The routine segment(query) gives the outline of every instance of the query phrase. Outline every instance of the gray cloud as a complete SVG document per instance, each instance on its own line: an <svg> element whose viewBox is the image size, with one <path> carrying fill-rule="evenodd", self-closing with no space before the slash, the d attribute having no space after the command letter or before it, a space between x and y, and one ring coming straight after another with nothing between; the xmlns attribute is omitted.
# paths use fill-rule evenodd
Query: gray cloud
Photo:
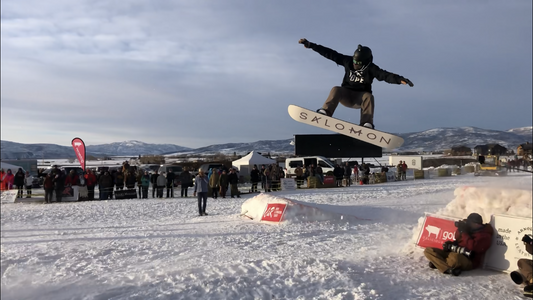
<svg viewBox="0 0 533 300"><path fill-rule="evenodd" d="M332 86L341 84L343 69L296 43L301 36L349 55L359 43L372 47L376 65L411 79L415 84L414 88L375 82L373 88L376 99L376 124L379 129L392 132L412 132L438 127L469 126L503 130L532 125L532 3L527 1L448 1L440 3L427 2L367 1L358 2L332 1L311 4L307 1L224 1L22 1L6 0L2 2L1 95L2 139L20 142L44 142L68 145L73 136L81 136L88 145L133 139L157 143L173 143L192 148L229 141L236 142L288 138L297 133L326 133L293 121L285 111L290 103L315 109L321 106ZM335 117L359 122L359 111L339 107Z"/></svg>

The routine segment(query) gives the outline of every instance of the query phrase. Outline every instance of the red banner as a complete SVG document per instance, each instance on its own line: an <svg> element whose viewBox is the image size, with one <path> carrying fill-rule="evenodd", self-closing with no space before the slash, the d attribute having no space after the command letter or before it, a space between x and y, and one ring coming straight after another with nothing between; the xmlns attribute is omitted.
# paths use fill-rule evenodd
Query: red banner
<svg viewBox="0 0 533 300"><path fill-rule="evenodd" d="M329 184L334 185L335 183L335 177L333 176L325 176L324 179L324 185L328 185Z"/></svg>
<svg viewBox="0 0 533 300"><path fill-rule="evenodd" d="M86 151L84 141L79 138L74 138L72 141L72 147L73 147L78 160L83 170L85 171L86 163L85 159L86 155Z"/></svg>
<svg viewBox="0 0 533 300"><path fill-rule="evenodd" d="M418 246L426 248L426 247L441 248L443 243L447 241L455 241L455 234L456 228L454 224L455 220L450 218L450 219L445 218L437 216L426 215L417 243Z"/></svg>
<svg viewBox="0 0 533 300"><path fill-rule="evenodd" d="M286 208L286 204L280 203L268 203L264 213L260 221L280 222Z"/></svg>

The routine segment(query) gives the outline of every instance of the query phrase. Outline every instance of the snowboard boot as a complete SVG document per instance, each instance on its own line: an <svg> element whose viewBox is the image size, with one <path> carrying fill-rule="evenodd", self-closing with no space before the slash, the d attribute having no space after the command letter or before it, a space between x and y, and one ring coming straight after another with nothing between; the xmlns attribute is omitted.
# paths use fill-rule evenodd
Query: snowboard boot
<svg viewBox="0 0 533 300"><path fill-rule="evenodd" d="M436 266L430 261L428 264L429 268L434 269L436 269Z"/></svg>
<svg viewBox="0 0 533 300"><path fill-rule="evenodd" d="M374 129L374 125L371 123L365 123L359 126L361 126L366 127L372 129Z"/></svg>
<svg viewBox="0 0 533 300"><path fill-rule="evenodd" d="M209 214L205 212L204 211L203 215L206 216Z"/></svg>
<svg viewBox="0 0 533 300"><path fill-rule="evenodd" d="M524 287L524 291L523 294L524 296L529 298L533 298L533 285L528 285Z"/></svg>
<svg viewBox="0 0 533 300"><path fill-rule="evenodd" d="M459 276L462 272L462 270L458 268L454 268L456 269L449 269L444 272L444 274L449 274L455 276Z"/></svg>

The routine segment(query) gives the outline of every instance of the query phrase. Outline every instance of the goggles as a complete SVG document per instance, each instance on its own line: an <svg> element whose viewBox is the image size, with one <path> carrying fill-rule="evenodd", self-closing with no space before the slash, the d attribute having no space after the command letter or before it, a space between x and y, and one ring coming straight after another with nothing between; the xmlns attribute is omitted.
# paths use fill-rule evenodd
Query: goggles
<svg viewBox="0 0 533 300"><path fill-rule="evenodd" d="M363 65L363 62L362 61L358 61L354 59L353 62L355 65Z"/></svg>

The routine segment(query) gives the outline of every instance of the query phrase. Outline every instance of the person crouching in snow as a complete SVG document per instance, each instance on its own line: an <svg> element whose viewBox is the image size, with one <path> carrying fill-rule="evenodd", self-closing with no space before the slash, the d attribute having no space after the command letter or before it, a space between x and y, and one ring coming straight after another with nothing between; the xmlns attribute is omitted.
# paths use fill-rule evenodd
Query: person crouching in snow
<svg viewBox="0 0 533 300"><path fill-rule="evenodd" d="M517 264L519 268L519 270L511 272L510 276L515 284L525 284L524 291L524 296L528 297L533 298L533 260L523 258L518 260ZM526 250L529 254L533 254L533 240L530 235L525 234L522 239L524 243Z"/></svg>
<svg viewBox="0 0 533 300"><path fill-rule="evenodd" d="M483 261L485 252L490 248L494 231L490 224L483 224L481 215L472 212L465 220L454 222L457 229L455 233L456 241L452 242L448 241L444 243L442 249L429 247L424 250L424 254L429 261L429 268L436 269L443 273L458 276L464 271L472 270L481 266Z"/></svg>

